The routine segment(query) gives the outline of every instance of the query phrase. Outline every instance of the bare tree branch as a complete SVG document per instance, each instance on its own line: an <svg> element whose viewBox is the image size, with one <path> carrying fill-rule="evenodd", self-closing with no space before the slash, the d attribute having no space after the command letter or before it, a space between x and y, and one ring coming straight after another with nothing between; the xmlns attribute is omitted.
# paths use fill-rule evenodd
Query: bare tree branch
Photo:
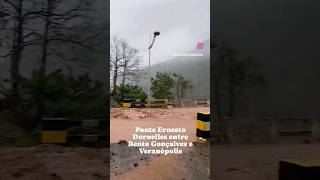
<svg viewBox="0 0 320 180"><path fill-rule="evenodd" d="M18 6L15 4L10 0L4 0L4 2L11 6L11 7L17 11L18 11Z"/></svg>

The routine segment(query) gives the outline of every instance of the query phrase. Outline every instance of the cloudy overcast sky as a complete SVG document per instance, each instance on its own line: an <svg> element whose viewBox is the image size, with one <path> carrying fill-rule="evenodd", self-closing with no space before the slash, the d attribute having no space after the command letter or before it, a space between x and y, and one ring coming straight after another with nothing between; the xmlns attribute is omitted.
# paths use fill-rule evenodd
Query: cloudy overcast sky
<svg viewBox="0 0 320 180"><path fill-rule="evenodd" d="M152 49L152 55L151 64L154 64L171 59L175 53L182 53L195 48L198 42L202 42L210 38L210 0L111 0L110 8L111 12L110 17L111 22L110 27L111 37L117 35L118 37L127 39L129 43L140 51L140 54L143 58L143 64L148 65L148 53L147 48L149 44L150 35L155 31L160 31L161 35L157 38L154 46Z"/></svg>

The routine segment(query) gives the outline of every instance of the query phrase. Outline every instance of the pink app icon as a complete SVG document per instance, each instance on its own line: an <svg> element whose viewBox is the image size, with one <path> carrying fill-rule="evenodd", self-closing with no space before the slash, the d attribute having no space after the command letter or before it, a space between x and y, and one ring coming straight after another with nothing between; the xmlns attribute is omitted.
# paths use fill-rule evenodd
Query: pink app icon
<svg viewBox="0 0 320 180"><path fill-rule="evenodd" d="M197 49L203 49L204 46L203 43L197 43Z"/></svg>

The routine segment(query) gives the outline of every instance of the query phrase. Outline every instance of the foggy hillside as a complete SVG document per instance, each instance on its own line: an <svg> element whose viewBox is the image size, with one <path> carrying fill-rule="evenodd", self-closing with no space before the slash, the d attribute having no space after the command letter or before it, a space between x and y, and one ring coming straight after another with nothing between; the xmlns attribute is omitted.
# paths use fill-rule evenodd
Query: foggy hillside
<svg viewBox="0 0 320 180"><path fill-rule="evenodd" d="M182 56L178 57L173 57L173 58L161 63L155 64L151 66L151 72L152 76L155 76L156 72L166 72L179 73L192 82L193 88L188 98L193 98L197 99L204 98L210 98L210 48L210 44L209 40L204 42L204 47L203 51L205 56L197 56L191 57L193 56L186 57ZM146 80L141 81L141 86L144 87L146 86ZM200 51L194 49L189 52L184 53L196 53ZM143 69L148 73L148 68Z"/></svg>
<svg viewBox="0 0 320 180"><path fill-rule="evenodd" d="M319 78L320 78L319 44L320 40L319 31L319 26L315 24L320 13L318 9L320 3L315 1L302 1L296 0L270 1L264 0L260 1L248 0L241 1L233 0L218 0L214 2L213 17L213 24L215 37L214 41L220 42L225 41L242 55L247 56L253 56L256 60L262 64L267 82L269 87L266 91L256 102L254 106L256 110L256 115L263 116L297 116L301 117L312 116L320 117L320 110L319 106L320 98L319 94L320 90Z"/></svg>

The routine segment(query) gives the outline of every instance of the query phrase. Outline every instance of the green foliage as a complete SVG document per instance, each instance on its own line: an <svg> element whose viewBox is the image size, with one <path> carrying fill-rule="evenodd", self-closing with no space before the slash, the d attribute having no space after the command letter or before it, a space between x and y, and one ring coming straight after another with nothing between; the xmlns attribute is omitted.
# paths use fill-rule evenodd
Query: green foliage
<svg viewBox="0 0 320 180"><path fill-rule="evenodd" d="M147 97L147 96L143 90L142 89L142 88L136 85L125 84L124 86L118 87L116 88L120 89L116 91L119 92L123 93L123 98L126 99L146 99Z"/></svg>
<svg viewBox="0 0 320 180"><path fill-rule="evenodd" d="M111 103L112 107L117 107L120 105L121 107L122 103L121 105L123 99L147 99L147 95L142 89L142 88L136 85L125 84L124 86L116 86L115 91L114 91L111 93L112 95L110 103Z"/></svg>
<svg viewBox="0 0 320 180"><path fill-rule="evenodd" d="M30 79L24 78L22 84L22 94L24 102L29 105L29 110L36 106L37 100L41 97L44 102L45 110L45 115L52 116L64 117L77 116L85 118L86 117L102 117L106 111L105 106L106 101L104 95L105 93L102 89L102 83L91 80L88 74L81 75L75 78L72 74L65 74L60 70L56 70L48 75L41 79L38 72L36 70Z"/></svg>
<svg viewBox="0 0 320 180"><path fill-rule="evenodd" d="M173 98L171 90L173 88L174 84L174 80L171 76L170 73L164 72L157 72L156 76L155 78L151 78L151 91L154 98L159 99L171 99Z"/></svg>

